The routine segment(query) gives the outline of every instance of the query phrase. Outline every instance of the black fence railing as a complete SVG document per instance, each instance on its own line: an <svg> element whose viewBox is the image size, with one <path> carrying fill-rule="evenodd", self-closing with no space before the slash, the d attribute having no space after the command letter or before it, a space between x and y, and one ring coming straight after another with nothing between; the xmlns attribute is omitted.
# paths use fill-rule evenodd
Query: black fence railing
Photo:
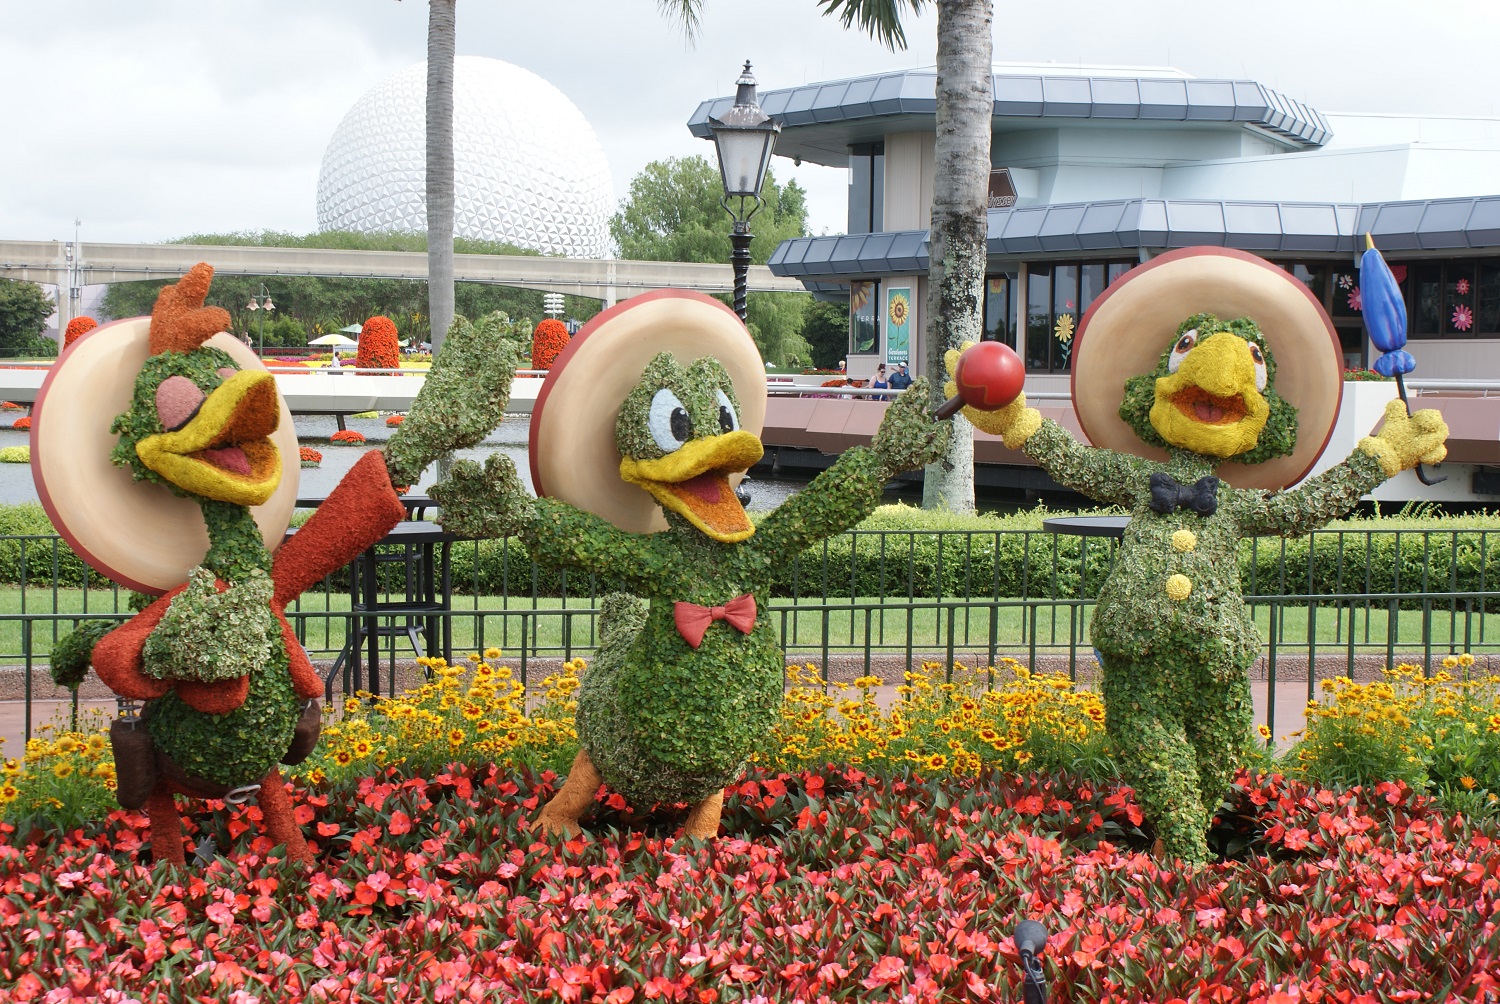
<svg viewBox="0 0 1500 1004"><path fill-rule="evenodd" d="M1113 565L1118 545L1113 540L1028 531L899 531L855 531L831 539L786 563L778 574L769 611L790 661L813 662L829 680L872 674L899 683L903 669L923 663L991 665L1009 656L1030 667L1090 681L1095 667L1088 631L1099 587ZM1240 554L1241 583L1265 644L1254 677L1264 689L1263 719L1275 730L1276 696L1294 689L1313 699L1320 679L1368 674L1402 660L1432 666L1451 652L1500 657L1500 534L1497 530L1328 530L1297 540L1263 538L1245 541ZM600 600L612 587L603 577L541 568L513 541L455 542L449 555L452 589L439 610L422 613L448 626L455 657L495 646L524 682L598 646ZM124 620L132 614L131 594L93 575L60 539L51 535L0 536L0 587L0 699L25 702L25 735L33 730L33 704L59 699L44 670L52 644L83 618ZM357 619L374 617L397 627L410 616L352 609L358 600L347 572L332 575L286 611L301 643L325 670L346 655L330 683L342 693L368 688L369 665L345 651ZM379 689L390 692L411 680L412 647L404 631L385 631L379 636ZM411 564L380 563L382 595L396 606L411 589Z"/></svg>

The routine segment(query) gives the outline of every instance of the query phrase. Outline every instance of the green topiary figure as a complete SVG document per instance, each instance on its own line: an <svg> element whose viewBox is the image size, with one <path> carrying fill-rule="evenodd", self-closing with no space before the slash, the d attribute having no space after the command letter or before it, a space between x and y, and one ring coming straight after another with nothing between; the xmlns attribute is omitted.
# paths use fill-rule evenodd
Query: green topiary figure
<svg viewBox="0 0 1500 1004"><path fill-rule="evenodd" d="M1363 495L1402 469L1442 460L1447 429L1435 410L1408 416L1400 402L1393 402L1380 435L1363 439L1349 458L1293 490L1274 492L1232 486L1215 475L1226 462L1255 465L1292 454L1299 440L1298 410L1277 393L1278 364L1267 338L1249 317L1226 321L1200 312L1155 337L1161 353L1152 372L1126 378L1117 414L1141 444L1166 448L1165 462L1084 445L1020 399L999 412L964 411L975 425L1035 459L1054 480L1101 502L1127 508L1132 515L1113 568L1100 592L1090 631L1101 661L1107 730L1123 772L1159 837L1158 851L1198 863L1208 858L1205 833L1236 768L1253 720L1247 671L1260 652L1262 642L1240 592L1237 545L1244 535L1303 533L1352 510ZM1092 357L1093 372L1086 375L1082 331L1075 366L1075 399L1083 416L1083 394L1119 378L1119 358ZM1291 337L1280 331L1291 365L1323 365L1331 347L1326 332L1313 331L1304 344ZM1114 340L1152 339L1150 325L1136 329L1106 321L1088 333L1106 353ZM1262 278L1230 271L1229 286ZM1202 303L1189 282L1183 300ZM1193 261L1188 252L1174 252L1173 261ZM1309 466L1322 442L1318 438L1309 452Z"/></svg>
<svg viewBox="0 0 1500 1004"><path fill-rule="evenodd" d="M470 461L455 462L451 479L433 488L445 526L468 536L520 536L538 561L612 576L639 597L612 597L603 612L601 651L582 681L577 716L581 749L562 790L542 811L538 823L548 832L572 833L602 782L638 804L691 802L686 835L711 838L718 830L723 787L735 778L752 748L770 727L781 701L784 659L773 620L765 615L774 567L817 541L855 524L877 506L886 480L938 456L948 429L927 416L925 381L892 403L870 447L851 449L800 493L752 526L729 481L761 458L761 441L741 426L745 406L724 363L709 355L686 364L664 351L632 371L640 377L618 405L611 452L620 479L648 493L665 515L665 531L630 533L592 511L552 498L527 494L509 457L493 454L482 468ZM663 325L643 324L640 331L687 330L689 344L698 339L691 325L672 314ZM633 366L616 353L604 353L602 372L613 375ZM611 313L627 325L632 301ZM733 319L731 331L748 347L745 328ZM586 410L588 400L568 400L569 410ZM581 381L582 393L593 394L597 380ZM701 297L710 316L723 306Z"/></svg>
<svg viewBox="0 0 1500 1004"><path fill-rule="evenodd" d="M398 369L400 365L400 354L397 327L389 317L377 315L369 318L362 327L358 341L355 365L359 368Z"/></svg>

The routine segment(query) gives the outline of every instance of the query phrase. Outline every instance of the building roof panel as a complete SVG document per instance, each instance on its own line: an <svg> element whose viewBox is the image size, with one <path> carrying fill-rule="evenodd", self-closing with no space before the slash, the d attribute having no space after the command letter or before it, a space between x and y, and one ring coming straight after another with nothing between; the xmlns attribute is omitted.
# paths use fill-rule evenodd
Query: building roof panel
<svg viewBox="0 0 1500 1004"><path fill-rule="evenodd" d="M1427 203L1418 226L1418 237L1421 247L1429 249L1466 248L1468 244L1465 232L1468 221L1474 207L1474 199L1458 199L1454 200L1435 200Z"/></svg>
<svg viewBox="0 0 1500 1004"><path fill-rule="evenodd" d="M1196 121L1231 121L1235 119L1236 105L1233 81L1189 79L1187 83L1187 118Z"/></svg>
<svg viewBox="0 0 1500 1004"><path fill-rule="evenodd" d="M1094 105L1089 79L1080 77L1052 77L1041 79L1044 99L1042 113L1046 117L1088 118L1093 113Z"/></svg>
<svg viewBox="0 0 1500 1004"><path fill-rule="evenodd" d="M1176 79L1143 79L1139 81L1141 94L1141 118L1161 120L1185 120L1187 111L1187 95L1186 80Z"/></svg>
<svg viewBox="0 0 1500 1004"><path fill-rule="evenodd" d="M1034 76L1008 75L996 75L993 79L995 99L995 115L1002 116L1034 117L1043 115L1045 97L1042 78Z"/></svg>
<svg viewBox="0 0 1500 1004"><path fill-rule="evenodd" d="M1141 112L1141 105L1139 79L1099 77L1089 80L1094 104L1093 118L1139 119Z"/></svg>

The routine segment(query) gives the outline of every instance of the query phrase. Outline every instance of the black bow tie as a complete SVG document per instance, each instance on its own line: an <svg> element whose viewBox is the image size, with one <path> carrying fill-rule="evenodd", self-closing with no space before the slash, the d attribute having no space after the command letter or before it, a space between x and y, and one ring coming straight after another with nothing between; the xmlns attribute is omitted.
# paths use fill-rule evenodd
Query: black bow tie
<svg viewBox="0 0 1500 1004"><path fill-rule="evenodd" d="M1217 507L1217 491L1219 479L1213 476L1203 477L1190 486L1183 486L1167 473L1157 472L1150 476L1151 503L1150 508L1156 512L1166 514L1182 508L1190 509L1202 517L1213 515Z"/></svg>

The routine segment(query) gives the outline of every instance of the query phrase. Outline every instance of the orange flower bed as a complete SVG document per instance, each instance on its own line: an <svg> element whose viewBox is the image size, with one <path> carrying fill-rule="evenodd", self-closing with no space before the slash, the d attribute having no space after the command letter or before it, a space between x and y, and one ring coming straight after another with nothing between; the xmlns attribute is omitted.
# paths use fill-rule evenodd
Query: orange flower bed
<svg viewBox="0 0 1500 1004"><path fill-rule="evenodd" d="M30 415L18 419L12 424L12 428L18 430L29 430L32 425L32 420Z"/></svg>
<svg viewBox="0 0 1500 1004"><path fill-rule="evenodd" d="M399 427L405 420L405 415L392 415L386 418L385 424L389 427Z"/></svg>
<svg viewBox="0 0 1500 1004"><path fill-rule="evenodd" d="M301 467L314 468L319 466L323 458L321 452L309 447L304 446L299 449Z"/></svg>
<svg viewBox="0 0 1500 1004"><path fill-rule="evenodd" d="M549 318L540 322L534 330L531 363L531 368L535 370L549 370L560 353L566 348L570 338L566 325L555 318Z"/></svg>
<svg viewBox="0 0 1500 1004"><path fill-rule="evenodd" d="M355 365L360 368L397 369L400 363L397 327L388 317L377 315L369 318L363 326L358 343Z"/></svg>
<svg viewBox="0 0 1500 1004"><path fill-rule="evenodd" d="M366 437L361 433L355 430L346 430L338 430L330 436L330 441L337 443L362 443L366 442Z"/></svg>

